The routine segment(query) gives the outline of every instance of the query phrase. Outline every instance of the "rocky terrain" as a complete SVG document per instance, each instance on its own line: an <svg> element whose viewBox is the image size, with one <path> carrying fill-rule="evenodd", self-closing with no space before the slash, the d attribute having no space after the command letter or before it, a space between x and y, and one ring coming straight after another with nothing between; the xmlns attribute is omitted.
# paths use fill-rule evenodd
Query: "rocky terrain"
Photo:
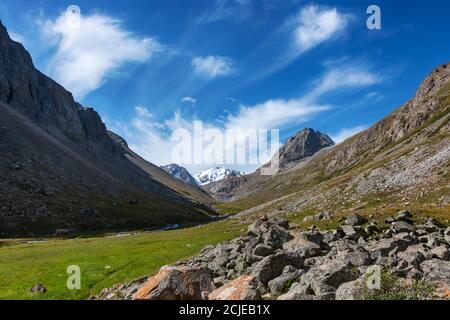
<svg viewBox="0 0 450 320"><path fill-rule="evenodd" d="M170 164L165 166L161 166L162 169L167 172L174 177L188 184L192 185L197 186L197 182L193 176L187 171L187 169L176 164Z"/></svg>
<svg viewBox="0 0 450 320"><path fill-rule="evenodd" d="M280 171L285 171L309 159L320 151L328 148L334 146L334 141L327 135L310 128L304 128L291 137L287 141L280 149L278 155L278 163ZM230 175L216 181L212 181L202 187L218 200L229 201L244 198L255 192L266 182L271 180L271 176L262 176L259 169L253 173L246 175ZM271 165L272 160L263 167Z"/></svg>
<svg viewBox="0 0 450 320"><path fill-rule="evenodd" d="M164 266L156 275L103 290L95 299L203 300L251 300L268 299L291 300L406 299L450 299L450 227L446 227L434 218L416 219L414 213L404 210L383 221L371 220L357 214L349 215L338 229L321 231L313 227L305 231L299 230L285 219L269 218L262 216L250 226L244 235L216 246L208 246L197 256L172 266ZM329 219L327 213L305 218L318 221Z"/></svg>
<svg viewBox="0 0 450 320"><path fill-rule="evenodd" d="M88 230L157 227L172 223L188 223L209 221L214 212L209 206L213 199L201 189L181 182L161 169L146 161L130 150L123 139L107 130L100 117L92 108L84 107L74 101L71 93L35 68L31 57L21 44L11 40L5 27L0 22L0 237L48 234L64 234Z"/></svg>

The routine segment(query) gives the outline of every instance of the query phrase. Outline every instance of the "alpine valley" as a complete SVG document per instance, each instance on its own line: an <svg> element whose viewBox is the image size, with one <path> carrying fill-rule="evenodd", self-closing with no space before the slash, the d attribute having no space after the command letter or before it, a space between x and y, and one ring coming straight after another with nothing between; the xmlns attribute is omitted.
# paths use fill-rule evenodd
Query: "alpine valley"
<svg viewBox="0 0 450 320"><path fill-rule="evenodd" d="M11 32L0 21L0 299L203 300L339 300L360 299L375 300L450 299L450 65L448 61L420 74L421 84L395 108L353 135L339 139L325 128L318 129L305 121L297 123L274 158L250 173L241 172L234 166L221 165L199 172L188 172L189 166L168 162L154 164L144 159L132 136L109 130L96 110L76 102L71 92L37 69L30 54ZM187 59L194 76L182 78L181 93L196 79L201 78L201 87L212 92L219 86L221 77L229 76L233 88L237 87L234 77L240 76L237 60L212 54L204 57L192 57L191 49L181 53L175 48L154 45L170 55L159 56L162 70L154 80L170 87L179 79L165 69L167 61L175 56ZM296 32L296 46L303 45L296 57L321 45L315 39L327 35L329 28L320 24L350 18L326 7L312 6L297 17L316 26ZM301 103L309 103L334 81L341 85L356 82L377 82L368 76L347 79L347 74L332 74L302 99L275 99L256 107L272 113L275 121ZM244 14L235 17L225 3L197 21L194 29L207 25L212 33L221 22L233 20L233 29L249 17ZM275 79L290 71L286 61L272 61L280 70L272 70L275 81L257 93L267 96L277 90L288 94ZM76 265L81 269L82 284L79 290L69 290L67 284L67 267ZM214 309L186 304L180 313L210 317ZM382 283L379 289L367 288L367 279L374 267L379 270ZM241 104L235 111L248 116L245 121L259 120L260 114ZM181 102L193 114L199 113L196 97L182 97ZM279 163L279 172L263 176L260 171L274 162ZM264 47L291 25L284 22L283 27L264 42ZM263 22L258 20L251 28L238 30L244 35L258 29ZM252 89L253 81L265 76L265 72L252 76L245 84ZM102 21L101 14L93 13L88 22ZM395 87L398 79L392 76L384 86ZM256 53L246 57L246 64L258 60ZM195 47L204 51L208 42L201 40ZM150 137L155 127L142 125ZM141 41L146 45L160 40L149 38ZM239 121L230 113L223 121ZM109 30L119 22L106 20ZM191 37L176 35L182 44ZM338 41L337 33L324 38ZM136 39L117 52L135 45ZM242 45L252 53L249 41ZM151 20L162 20L158 12ZM118 38L130 36L124 30ZM160 148L145 153L164 152ZM322 10L326 11L324 16L315 17ZM264 6L263 13L274 12ZM160 127L170 127L167 120ZM332 109L324 104L321 110ZM238 102L228 96L227 101Z"/></svg>

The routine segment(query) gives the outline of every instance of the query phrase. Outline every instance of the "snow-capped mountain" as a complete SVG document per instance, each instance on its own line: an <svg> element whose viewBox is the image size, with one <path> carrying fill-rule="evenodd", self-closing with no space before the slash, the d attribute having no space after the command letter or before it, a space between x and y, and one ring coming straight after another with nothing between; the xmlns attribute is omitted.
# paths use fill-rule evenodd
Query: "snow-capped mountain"
<svg viewBox="0 0 450 320"><path fill-rule="evenodd" d="M187 169L176 164L170 164L165 166L161 166L161 168L170 174L174 177L189 184L196 185L197 185L197 182L187 170Z"/></svg>
<svg viewBox="0 0 450 320"><path fill-rule="evenodd" d="M223 167L214 167L216 168L211 168L207 170L203 171L199 173L194 176L195 179L199 185L204 185L225 179L231 176L241 176L245 174L246 173L236 171Z"/></svg>

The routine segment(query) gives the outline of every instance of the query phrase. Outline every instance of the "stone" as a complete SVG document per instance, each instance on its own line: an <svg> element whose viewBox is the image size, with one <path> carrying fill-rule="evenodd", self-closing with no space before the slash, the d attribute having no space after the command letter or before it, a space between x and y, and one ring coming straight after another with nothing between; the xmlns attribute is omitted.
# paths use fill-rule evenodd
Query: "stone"
<svg viewBox="0 0 450 320"><path fill-rule="evenodd" d="M411 217L412 219L413 215L410 211L406 210L401 210L403 211L398 212L396 216L394 217L395 221L400 221L411 222Z"/></svg>
<svg viewBox="0 0 450 320"><path fill-rule="evenodd" d="M32 288L31 287L29 291L32 293L46 293L47 291L47 290L44 286L43 284L38 284L34 285Z"/></svg>
<svg viewBox="0 0 450 320"><path fill-rule="evenodd" d="M345 225L341 226L342 230L347 238L354 240L358 239L359 235L351 225Z"/></svg>
<svg viewBox="0 0 450 320"><path fill-rule="evenodd" d="M395 222L395 219L392 217L387 217L385 220L386 223L390 224Z"/></svg>
<svg viewBox="0 0 450 320"><path fill-rule="evenodd" d="M261 237L263 243L271 247L276 249L281 248L284 243L292 239L293 237L286 228L279 226L275 221L271 220L265 221L259 220L249 226L248 231L248 235L255 237Z"/></svg>
<svg viewBox="0 0 450 320"><path fill-rule="evenodd" d="M213 280L213 282L215 286L216 287L220 287L224 285L226 282L227 284L227 277L225 276L218 276L220 277L215 277Z"/></svg>
<svg viewBox="0 0 450 320"><path fill-rule="evenodd" d="M160 269L160 271L154 276L150 277L147 281L136 293L133 298L136 300L205 300L205 293L212 292L215 288L212 276L212 272L207 268L201 267L171 266L167 266Z"/></svg>
<svg viewBox="0 0 450 320"><path fill-rule="evenodd" d="M359 277L359 273L355 267L351 265L349 261L345 259L338 258L320 264L313 267L302 276L299 283L305 288L309 288L310 291L303 292L306 294L311 293L317 296L324 293L323 289L326 287L327 289L333 288L333 292L343 283L355 280Z"/></svg>
<svg viewBox="0 0 450 320"><path fill-rule="evenodd" d="M399 265L401 261L402 261L406 262L406 266L409 267L418 267L425 259L424 255L418 250L413 250L409 248L408 249L404 251L397 254L397 258L399 262Z"/></svg>
<svg viewBox="0 0 450 320"><path fill-rule="evenodd" d="M362 297L365 291L364 289L366 285L366 280L365 276L362 276L362 277L356 280L348 282L341 284L337 290L336 289L335 299L338 300L360 300Z"/></svg>
<svg viewBox="0 0 450 320"><path fill-rule="evenodd" d="M255 248L253 252L253 255L264 257L268 256L274 253L274 249L269 246L265 244L258 244Z"/></svg>
<svg viewBox="0 0 450 320"><path fill-rule="evenodd" d="M271 280L279 276L287 265L290 265L296 268L301 268L303 264L303 259L297 255L293 252L281 252L270 256L266 257L256 264L252 269L251 273L261 284L265 285Z"/></svg>
<svg viewBox="0 0 450 320"><path fill-rule="evenodd" d="M432 282L441 282L447 284L445 285L450 285L450 261L445 261L438 259L433 259L429 260L423 262L420 266L424 274L424 280Z"/></svg>
<svg viewBox="0 0 450 320"><path fill-rule="evenodd" d="M211 292L208 296L208 300L258 300L262 299L260 290L258 288L258 283L255 277L251 275L244 275Z"/></svg>
<svg viewBox="0 0 450 320"><path fill-rule="evenodd" d="M286 266L292 268L292 270L288 268L287 271L285 267L285 269L281 275L276 278L269 281L268 283L268 287L270 291L270 293L276 296L283 294L291 288L286 286L290 283L297 282L296 280L298 280L301 275L305 273L302 269L300 273L297 269L296 269L290 266Z"/></svg>
<svg viewBox="0 0 450 320"><path fill-rule="evenodd" d="M379 233L381 230L375 223L371 222L364 228L365 233L366 233L370 235L372 234Z"/></svg>
<svg viewBox="0 0 450 320"><path fill-rule="evenodd" d="M370 253L361 246L358 246L358 247L346 250L339 253L336 257L336 259L341 259L349 263L353 266L357 267L370 265L372 261Z"/></svg>
<svg viewBox="0 0 450 320"><path fill-rule="evenodd" d="M409 245L414 244L414 240L406 234L401 233L396 235L389 239L382 239L372 244L368 247L370 252L373 259L376 259L380 257L387 257L392 250L396 249L400 252L405 250Z"/></svg>
<svg viewBox="0 0 450 320"><path fill-rule="evenodd" d="M368 220L366 218L361 216L357 214L352 214L348 216L345 221L347 225L352 226L356 226L365 224Z"/></svg>
<svg viewBox="0 0 450 320"><path fill-rule="evenodd" d="M393 229L398 233L407 232L413 232L414 230L413 226L407 222L403 221L397 221L392 224Z"/></svg>
<svg viewBox="0 0 450 320"><path fill-rule="evenodd" d="M284 229L290 229L289 226L289 221L287 219L283 218L277 218L279 219L275 219L275 224Z"/></svg>
<svg viewBox="0 0 450 320"><path fill-rule="evenodd" d="M277 300L313 300L315 299L314 295L310 293L308 295L308 289L298 283L294 283L288 292L278 297Z"/></svg>
<svg viewBox="0 0 450 320"><path fill-rule="evenodd" d="M444 232L444 236L450 236L450 227L446 228Z"/></svg>
<svg viewBox="0 0 450 320"><path fill-rule="evenodd" d="M442 260L449 260L450 256L450 252L448 248L446 246L442 245L441 246L435 247L432 249L431 250L433 257L436 257Z"/></svg>
<svg viewBox="0 0 450 320"><path fill-rule="evenodd" d="M433 248L440 245L441 241L436 237L432 235L429 235L428 237L427 246L431 248Z"/></svg>
<svg viewBox="0 0 450 320"><path fill-rule="evenodd" d="M283 249L292 252L296 252L301 259L305 259L319 255L322 253L321 247L317 244L313 242L307 240L301 235L297 233L291 241L287 242L283 245Z"/></svg>
<svg viewBox="0 0 450 320"><path fill-rule="evenodd" d="M149 278L145 277L133 281L129 283L121 284L116 285L111 288L107 288L102 290L99 295L93 298L104 300L129 300L133 299L134 294L138 291L147 280Z"/></svg>
<svg viewBox="0 0 450 320"><path fill-rule="evenodd" d="M428 232L430 233L432 232L436 232L440 230L441 224L436 219L432 218L428 218L426 222L422 227Z"/></svg>
<svg viewBox="0 0 450 320"><path fill-rule="evenodd" d="M298 234L300 238L301 238L310 242L312 242L320 246L322 243L324 239L324 236L322 232L314 231L309 231L307 232L301 232ZM297 234L293 234L294 238L296 235Z"/></svg>

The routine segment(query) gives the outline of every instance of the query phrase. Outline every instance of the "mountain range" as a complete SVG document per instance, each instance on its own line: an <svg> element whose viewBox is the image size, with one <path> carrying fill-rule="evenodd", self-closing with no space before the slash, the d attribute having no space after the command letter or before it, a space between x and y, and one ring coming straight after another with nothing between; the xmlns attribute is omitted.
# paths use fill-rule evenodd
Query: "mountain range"
<svg viewBox="0 0 450 320"><path fill-rule="evenodd" d="M156 228L173 223L190 224L210 221L217 214L211 207L219 202L229 211L244 216L262 213L270 215L322 212L340 212L369 209L381 212L407 206L422 210L448 212L450 201L449 179L450 157L449 115L450 103L450 63L439 66L421 84L414 97L368 129L336 145L329 136L310 128L305 128L289 139L279 151L279 172L271 176L261 175L261 168L250 174L245 174L222 167L213 168L192 176L186 169L174 164L159 168L145 160L130 149L126 141L106 128L97 112L76 102L70 92L35 68L31 57L21 44L11 40L5 27L0 24L0 236L56 234L106 229Z"/></svg>
<svg viewBox="0 0 450 320"><path fill-rule="evenodd" d="M383 213L406 207L412 210L448 215L450 204L450 74L450 62L434 69L419 87L415 95L400 107L366 130L361 132L337 145L325 148L300 162L270 177L252 175L217 185L207 185L215 197L231 201L227 205L231 211L239 212L243 215L261 213L277 215L281 212L289 215L326 212L343 214L348 211L356 210Z"/></svg>

